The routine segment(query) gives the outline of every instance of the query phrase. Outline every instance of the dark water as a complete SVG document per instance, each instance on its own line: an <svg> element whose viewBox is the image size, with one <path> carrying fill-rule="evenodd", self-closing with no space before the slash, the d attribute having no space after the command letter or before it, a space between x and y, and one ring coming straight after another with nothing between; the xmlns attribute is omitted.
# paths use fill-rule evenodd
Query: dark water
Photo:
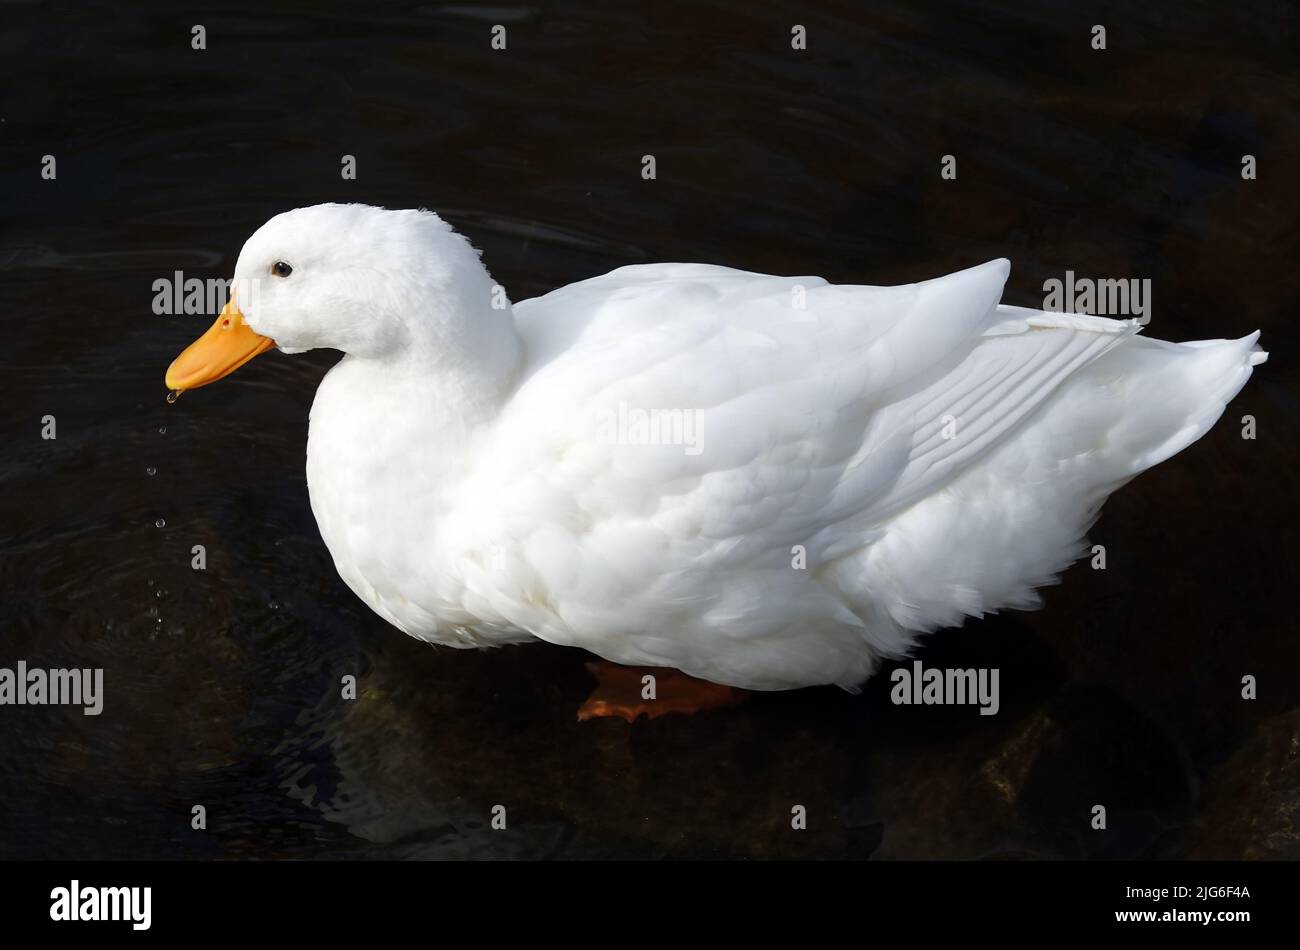
<svg viewBox="0 0 1300 950"><path fill-rule="evenodd" d="M639 12L592 13L579 6L303 3L198 13L170 4L0 3L0 388L0 665L104 667L107 697L101 717L62 707L0 707L0 857L444 857L453 856L1300 857L1300 652L1295 615L1297 415L1300 7L1279 2L1112 4L641 4ZM307 409L333 354L264 357L221 384L165 405L162 370L211 318L153 315L153 281L170 276L227 277L246 235L278 210L330 200L435 208L473 239L515 300L634 261L692 260L871 284L911 281L1005 254L1014 260L1008 302L1041 306L1043 280L1063 273L1152 279L1152 336L1190 340L1262 330L1272 357L1205 440L1116 494L1092 536L1108 548L1108 571L1072 568L1039 613L1011 613L934 636L920 657L929 665L1000 667L1003 709L893 707L883 675L856 698L831 688L768 696L716 715L578 724L573 714L591 686L579 652L542 645L481 653L437 651L405 637L369 613L336 577L309 510L303 467ZM1092 805L1108 806L1109 831L1089 830ZM339 701L343 675L359 677L359 700ZM791 25L808 27L808 51L789 49ZM958 180L940 180L940 155L958 157ZM1092 24L1108 26L1108 50L1089 49ZM495 804L508 807L508 832L487 828ZM489 49L494 23L508 26L508 50ZM807 806L808 830L789 830L792 805ZM341 155L357 156L358 180L340 179ZM208 50L190 49L192 24L207 26ZM1239 177L1245 153L1258 156L1258 181ZM207 546L207 572L189 569L194 544ZM1239 697L1245 674L1259 677L1258 700ZM42 155L57 157L57 180L40 180ZM1245 413L1257 417L1258 439L1239 437ZM657 180L639 175L645 153L657 156ZM191 830L191 807L202 804L209 829ZM57 418L57 440L40 438L44 415Z"/></svg>

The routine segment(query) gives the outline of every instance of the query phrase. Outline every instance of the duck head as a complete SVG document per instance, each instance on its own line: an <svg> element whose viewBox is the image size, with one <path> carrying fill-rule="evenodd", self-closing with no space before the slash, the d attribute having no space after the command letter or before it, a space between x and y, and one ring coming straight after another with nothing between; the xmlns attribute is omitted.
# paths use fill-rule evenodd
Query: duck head
<svg viewBox="0 0 1300 950"><path fill-rule="evenodd" d="M414 357L430 368L499 363L513 359L516 339L508 300L492 280L472 245L431 211L390 210L359 204L325 204L284 212L269 220L247 240L237 260L228 302L211 327L173 361L164 378L169 389L183 391L213 383L274 346L289 354L330 347L360 358L393 361Z"/></svg>

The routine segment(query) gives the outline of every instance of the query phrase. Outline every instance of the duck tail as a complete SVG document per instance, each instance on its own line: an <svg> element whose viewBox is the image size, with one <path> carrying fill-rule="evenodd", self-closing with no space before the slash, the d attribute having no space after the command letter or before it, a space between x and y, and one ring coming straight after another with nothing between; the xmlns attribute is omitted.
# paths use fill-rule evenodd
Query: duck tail
<svg viewBox="0 0 1300 950"><path fill-rule="evenodd" d="M1237 340L1206 340L1172 343L1134 336L1118 352L1141 365L1126 367L1135 385L1131 396L1138 402L1114 433L1115 439L1133 446L1133 475L1166 460L1206 434L1251 377L1254 367L1266 361L1269 354L1258 345L1259 330Z"/></svg>

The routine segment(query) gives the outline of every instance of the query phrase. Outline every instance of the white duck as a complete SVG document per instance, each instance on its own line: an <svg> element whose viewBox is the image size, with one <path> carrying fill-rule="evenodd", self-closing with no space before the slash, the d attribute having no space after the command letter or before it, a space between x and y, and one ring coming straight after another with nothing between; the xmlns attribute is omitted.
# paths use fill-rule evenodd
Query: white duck
<svg viewBox="0 0 1300 950"><path fill-rule="evenodd" d="M896 287L836 286L814 277L777 277L700 264L631 265L511 306L468 241L431 212L329 204L280 213L250 237L236 262L234 294L213 327L174 361L165 380L176 391L212 383L274 344L291 353L326 346L346 353L320 384L311 413L306 465L312 508L341 577L379 615L414 638L455 647L481 647L536 639L586 649L616 664L671 668L724 687L775 690L833 683L853 690L885 659L905 656L923 633L999 609L1036 607L1036 591L1085 551L1083 536L1109 492L1203 436L1263 359L1256 337L1177 344L1141 337L1134 322L999 306L1010 263L1001 259L926 282ZM579 715L652 714L731 701L733 691L668 674L652 703L619 695L611 677Z"/></svg>

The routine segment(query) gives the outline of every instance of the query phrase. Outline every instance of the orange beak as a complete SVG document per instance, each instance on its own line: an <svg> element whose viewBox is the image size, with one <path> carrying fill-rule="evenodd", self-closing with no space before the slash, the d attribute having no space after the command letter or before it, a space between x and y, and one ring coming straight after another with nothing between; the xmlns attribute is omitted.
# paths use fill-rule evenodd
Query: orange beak
<svg viewBox="0 0 1300 950"><path fill-rule="evenodd" d="M253 358L275 345L272 339L258 334L247 325L232 293L231 297L212 326L173 361L166 373L165 382L169 389L179 392L200 387L216 381L228 375Z"/></svg>

